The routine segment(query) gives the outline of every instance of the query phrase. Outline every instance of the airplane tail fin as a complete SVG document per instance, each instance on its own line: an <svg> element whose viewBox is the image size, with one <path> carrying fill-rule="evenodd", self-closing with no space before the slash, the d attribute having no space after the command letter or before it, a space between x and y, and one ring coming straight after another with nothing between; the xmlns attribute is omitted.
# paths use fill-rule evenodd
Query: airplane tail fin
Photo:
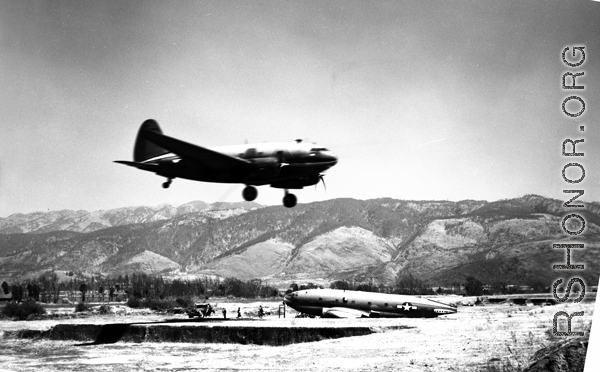
<svg viewBox="0 0 600 372"><path fill-rule="evenodd" d="M134 148L134 162L141 162L170 152L168 150L161 147L148 140L144 135L145 132L152 132L162 134L162 131L156 121L152 119L147 119L141 126L138 132Z"/></svg>

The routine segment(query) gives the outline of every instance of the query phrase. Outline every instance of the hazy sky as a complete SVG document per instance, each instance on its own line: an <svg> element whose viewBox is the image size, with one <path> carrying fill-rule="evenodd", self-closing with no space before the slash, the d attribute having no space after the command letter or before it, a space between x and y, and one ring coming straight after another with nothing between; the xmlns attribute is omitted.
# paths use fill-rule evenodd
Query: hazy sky
<svg viewBox="0 0 600 372"><path fill-rule="evenodd" d="M149 117L158 120L165 134L204 146L307 139L334 150L341 160L326 176L327 189L310 187L296 192L300 203L339 197L455 200L470 199L498 200L533 193L564 200L563 189L585 189L585 201L600 201L599 91L600 85L600 3L588 1L190 1L149 2L135 1L1 1L0 11L0 214L65 209L99 210L132 205L153 205L203 200L208 202L241 200L242 185L210 184L176 179L169 190L161 189L162 177L111 162L115 160L131 160L135 137L140 124ZM586 63L578 69L568 69L561 61L563 47L586 45ZM586 112L575 120L561 112L561 101L574 93L585 99ZM578 185L566 184L561 174L564 165L575 160L586 166L585 180ZM565 71L586 72L576 83L585 85L585 91L563 91L560 78ZM563 139L586 139L577 149L586 153L583 159L561 157ZM257 203L281 204L282 190L260 187Z"/></svg>

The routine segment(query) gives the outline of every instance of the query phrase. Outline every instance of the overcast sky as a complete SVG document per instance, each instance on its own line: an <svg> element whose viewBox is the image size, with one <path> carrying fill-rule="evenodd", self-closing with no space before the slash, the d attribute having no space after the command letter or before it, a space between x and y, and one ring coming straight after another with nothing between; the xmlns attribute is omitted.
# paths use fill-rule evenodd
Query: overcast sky
<svg viewBox="0 0 600 372"><path fill-rule="evenodd" d="M340 161L326 176L327 189L310 187L296 192L300 203L342 197L365 199L384 197L420 200L504 199L533 193L566 201L565 189L585 189L585 201L600 201L599 91L600 85L600 3L588 1L199 1L64 1L0 1L0 215L64 209L100 210L126 206L203 201L240 201L243 185L212 184L176 179L169 190L161 189L162 177L111 162L131 159L135 137L140 124L149 117L158 120L165 134L204 146L307 139L334 150ZM576 83L585 85L585 91L568 91L561 89L561 75L569 70L561 61L563 47L586 45L586 63L572 72L586 72ZM578 185L566 184L561 174L564 165L575 159L560 156L564 138L586 139L577 149L584 152L585 180ZM575 93L586 101L586 112L575 120L561 112L561 101ZM280 205L283 191L259 186L258 203Z"/></svg>

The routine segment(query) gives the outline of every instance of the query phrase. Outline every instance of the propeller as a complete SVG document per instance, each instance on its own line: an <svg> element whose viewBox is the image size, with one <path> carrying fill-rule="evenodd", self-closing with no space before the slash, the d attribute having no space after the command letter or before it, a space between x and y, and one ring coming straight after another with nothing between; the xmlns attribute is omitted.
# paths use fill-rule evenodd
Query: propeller
<svg viewBox="0 0 600 372"><path fill-rule="evenodd" d="M324 187L325 192L326 190L326 185L324 179L324 174L319 174L319 181L323 183ZM315 191L317 187L317 186L319 182L318 181L316 185L315 183Z"/></svg>
<svg viewBox="0 0 600 372"><path fill-rule="evenodd" d="M219 201L217 202L225 202L226 200L233 191L236 191L236 189L239 189L240 185L238 184L234 184L226 190L217 200Z"/></svg>

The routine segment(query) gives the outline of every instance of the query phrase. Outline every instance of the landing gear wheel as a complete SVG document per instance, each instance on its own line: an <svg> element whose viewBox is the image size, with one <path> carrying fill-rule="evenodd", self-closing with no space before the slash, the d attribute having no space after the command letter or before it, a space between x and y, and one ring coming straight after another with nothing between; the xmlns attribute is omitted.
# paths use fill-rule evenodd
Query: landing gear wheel
<svg viewBox="0 0 600 372"><path fill-rule="evenodd" d="M297 199L295 195L287 192L283 199L283 205L288 208L291 208L297 205Z"/></svg>
<svg viewBox="0 0 600 372"><path fill-rule="evenodd" d="M170 184L171 186L172 180L170 177L167 181L162 184L162 187L166 189L169 188Z"/></svg>
<svg viewBox="0 0 600 372"><path fill-rule="evenodd" d="M244 200L248 201L252 201L256 199L258 192L256 188L252 186L246 186L243 191L242 194Z"/></svg>

